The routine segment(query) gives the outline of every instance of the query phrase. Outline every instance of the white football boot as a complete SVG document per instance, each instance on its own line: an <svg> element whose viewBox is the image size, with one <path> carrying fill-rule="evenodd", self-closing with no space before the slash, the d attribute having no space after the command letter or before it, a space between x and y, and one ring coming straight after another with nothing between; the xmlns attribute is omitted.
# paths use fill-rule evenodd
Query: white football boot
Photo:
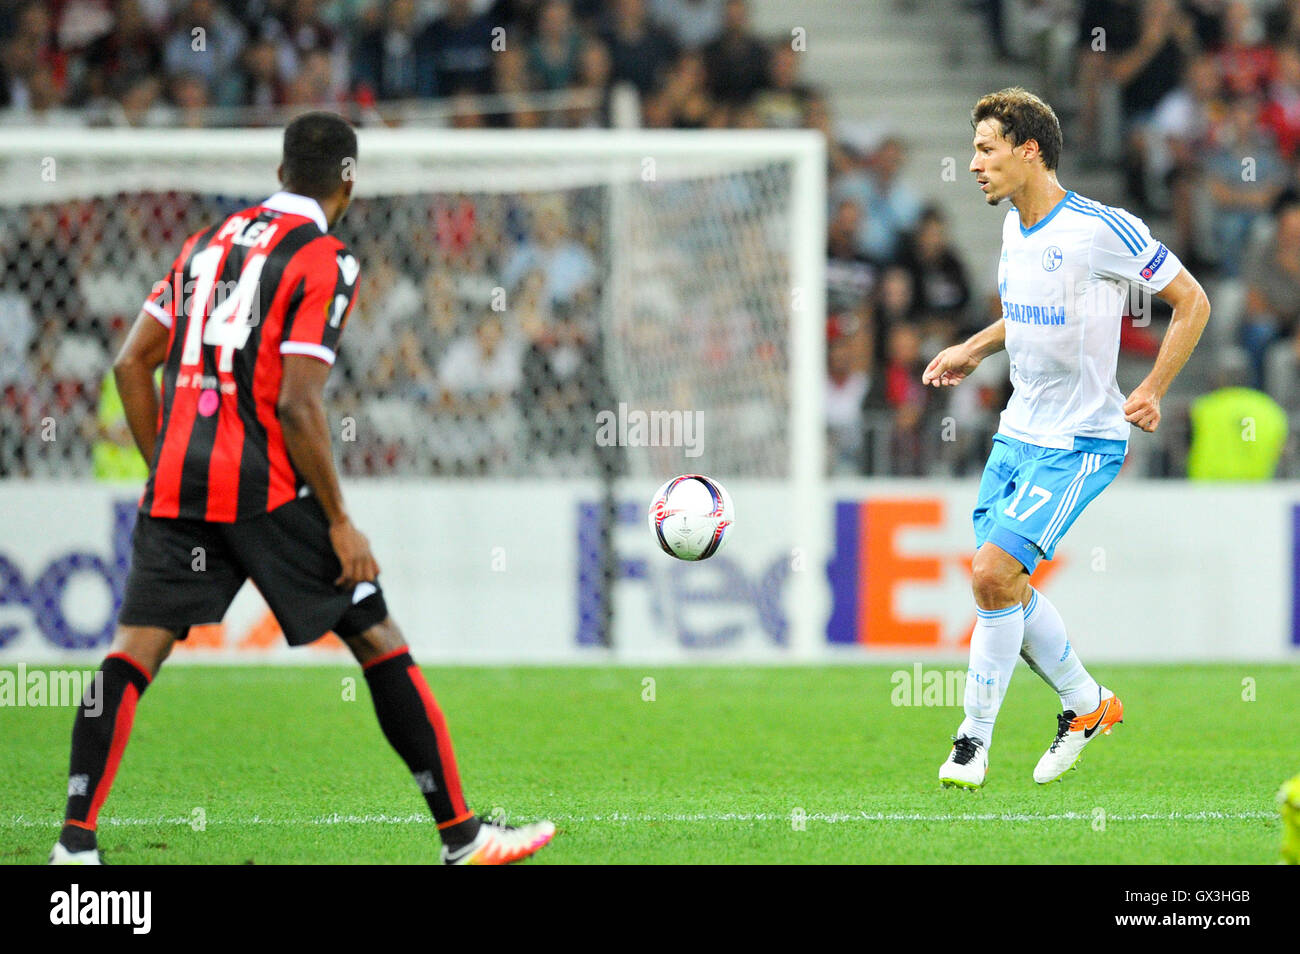
<svg viewBox="0 0 1300 954"><path fill-rule="evenodd" d="M63 846L60 842L56 842L50 854L48 865L103 865L97 848L81 851L72 851Z"/></svg>
<svg viewBox="0 0 1300 954"><path fill-rule="evenodd" d="M988 763L987 752L984 746L979 740L966 736L954 738L954 745L947 759L939 770L939 780L944 788L954 787L969 790L976 790L983 786L986 778Z"/></svg>
<svg viewBox="0 0 1300 954"><path fill-rule="evenodd" d="M444 846L441 851L441 860L444 865L504 865L514 863L530 856L548 843L556 833L554 823L544 820L517 827L490 821L483 821L474 840L452 853Z"/></svg>
<svg viewBox="0 0 1300 954"><path fill-rule="evenodd" d="M1084 715L1078 715L1072 710L1067 710L1057 716L1058 724L1055 738L1036 766L1033 776L1036 783L1045 784L1058 780L1077 763L1085 746L1100 735L1109 735L1113 726L1123 721L1123 704L1115 694L1102 687L1100 704L1095 710Z"/></svg>

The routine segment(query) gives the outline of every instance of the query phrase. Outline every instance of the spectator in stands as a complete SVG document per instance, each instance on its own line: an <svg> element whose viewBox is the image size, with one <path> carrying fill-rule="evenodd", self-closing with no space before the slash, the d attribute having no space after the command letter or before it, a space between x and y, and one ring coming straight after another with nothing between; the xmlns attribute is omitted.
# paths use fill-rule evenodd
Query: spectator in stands
<svg viewBox="0 0 1300 954"><path fill-rule="evenodd" d="M827 274L827 308L833 311L856 309L868 301L874 290L880 269L879 264L859 250L857 241L862 213L859 206L848 200L843 200L836 205L828 230Z"/></svg>
<svg viewBox="0 0 1300 954"><path fill-rule="evenodd" d="M209 98L208 87L201 77L191 72L175 76L171 81L169 97L175 108L176 116L174 122L178 126L186 128L202 128L206 123L207 111L211 104Z"/></svg>
<svg viewBox="0 0 1300 954"><path fill-rule="evenodd" d="M1080 20L1079 84L1083 98L1083 126L1080 141L1086 144L1098 143L1100 90L1107 81L1119 87L1124 128L1126 169L1130 195L1139 208L1146 202L1141 157L1146 154L1141 141L1143 124L1157 104L1177 86L1186 60L1199 52L1194 22L1173 0L1085 0Z"/></svg>
<svg viewBox="0 0 1300 954"><path fill-rule="evenodd" d="M681 48L698 50L717 39L722 34L725 0L651 0L651 13L659 24L672 32L677 43Z"/></svg>
<svg viewBox="0 0 1300 954"><path fill-rule="evenodd" d="M574 107L567 116L567 125L577 128L598 128L608 126L610 120L609 111L609 91L612 74L612 63L608 50L603 43L595 39L589 39L584 42L579 63L579 75L573 89L590 94L594 103L589 106Z"/></svg>
<svg viewBox="0 0 1300 954"><path fill-rule="evenodd" d="M535 221L531 237L517 248L506 264L502 277L506 288L515 289L527 273L540 269L546 276L545 294L552 303L576 304L577 300L589 294L597 274L596 266L589 251L581 244L570 237L567 211L561 202L545 203L534 213Z"/></svg>
<svg viewBox="0 0 1300 954"><path fill-rule="evenodd" d="M84 119L78 112L64 110L65 100L64 92L57 83L52 69L47 63L37 62L28 74L26 81L26 103L23 109L15 111L7 117L14 125L31 126L67 126L84 124Z"/></svg>
<svg viewBox="0 0 1300 954"><path fill-rule="evenodd" d="M831 314L827 323L827 355L828 369L825 400L828 432L829 472L833 475L862 474L865 468L865 432L864 409L870 400L876 406L883 406L881 377L874 365L874 341L872 332L858 315L851 311L836 311Z"/></svg>
<svg viewBox="0 0 1300 954"><path fill-rule="evenodd" d="M1239 0L1232 0L1226 7L1223 42L1216 56L1225 87L1230 95L1252 97L1264 92L1274 77L1274 49L1264 41L1262 23L1250 4Z"/></svg>
<svg viewBox="0 0 1300 954"><path fill-rule="evenodd" d="M439 456L453 462L452 468L462 473L485 473L504 464L514 448L518 425L518 415L512 400L523 384L523 350L518 342L507 336L500 316L489 311L480 321L474 335L461 338L448 349L438 367L442 414L436 423L439 435L446 440L446 453Z"/></svg>
<svg viewBox="0 0 1300 954"><path fill-rule="evenodd" d="M1269 86L1267 98L1261 119L1265 127L1271 131L1278 144L1281 155L1288 162L1295 158L1300 141L1300 49L1292 45L1279 46L1276 58L1276 77Z"/></svg>
<svg viewBox="0 0 1300 954"><path fill-rule="evenodd" d="M268 111L285 103L288 97L288 91L280 75L275 41L268 36L262 35L248 45L242 58L243 69L239 77L239 85L236 95L236 104Z"/></svg>
<svg viewBox="0 0 1300 954"><path fill-rule="evenodd" d="M1203 55L1191 61L1178 88L1160 101L1154 113L1146 141L1148 178L1166 187L1173 215L1178 255L1192 269L1202 259L1200 243L1202 238L1198 213L1201 207L1198 196L1203 184L1202 157L1210 145L1211 131L1225 118L1226 106L1221 95L1221 82L1216 62L1211 56Z"/></svg>
<svg viewBox="0 0 1300 954"><path fill-rule="evenodd" d="M931 400L930 389L920 383L926 360L921 349L921 337L917 328L907 324L896 324L887 331L887 362L884 374L885 399L895 415L891 459L896 476L923 476L926 471L928 449L925 428Z"/></svg>
<svg viewBox="0 0 1300 954"><path fill-rule="evenodd" d="M1273 377L1295 377L1295 361L1300 358L1300 265L1300 194L1291 191L1279 200L1275 217L1276 225L1273 235L1255 244L1247 255L1243 273L1246 290L1245 309L1241 325L1242 344L1249 357L1251 374L1250 385L1256 389L1283 392L1282 380L1268 380L1265 357L1271 348L1276 349L1267 366ZM1287 380L1286 393L1293 391L1292 382ZM1279 348L1274 343L1284 342Z"/></svg>
<svg viewBox="0 0 1300 954"><path fill-rule="evenodd" d="M528 67L539 88L546 90L560 90L572 85L578 75L583 43L581 35L573 21L568 0L547 0L539 17L537 34L528 47Z"/></svg>
<svg viewBox="0 0 1300 954"><path fill-rule="evenodd" d="M1235 277L1239 271L1242 254L1250 241L1255 223L1265 217L1287 184L1288 170L1278 154L1272 137L1256 123L1260 107L1256 98L1240 97L1230 105L1228 116L1215 132L1215 144L1206 159L1206 172L1213 212L1211 227L1215 252L1226 275Z"/></svg>
<svg viewBox="0 0 1300 954"><path fill-rule="evenodd" d="M536 36L538 23L545 0L495 0L489 12L489 17L493 23L505 26L509 37L508 46L520 41L524 37Z"/></svg>
<svg viewBox="0 0 1300 954"><path fill-rule="evenodd" d="M30 83L32 75L40 61L34 48L24 43L21 37L13 37L0 48L0 106L22 112L28 111L31 106L31 96Z"/></svg>
<svg viewBox="0 0 1300 954"><path fill-rule="evenodd" d="M877 284L873 305L873 309L878 323L883 333L895 325L911 323L916 319L916 297L911 272L901 265L890 265L884 269Z"/></svg>
<svg viewBox="0 0 1300 954"><path fill-rule="evenodd" d="M162 50L158 35L150 21L145 17L137 0L123 0L117 5L116 18L113 28L94 41L85 51L85 76L81 83L80 99L84 100L104 97L113 86L119 83L126 77L158 73L162 66Z"/></svg>
<svg viewBox="0 0 1300 954"><path fill-rule="evenodd" d="M163 46L163 67L168 74L192 73L200 76L212 87L234 80L233 69L244 46L246 35L242 24L229 15L223 6L213 0L191 0L183 14L176 19L174 27Z"/></svg>
<svg viewBox="0 0 1300 954"><path fill-rule="evenodd" d="M728 0L725 7L723 33L704 48L704 60L706 65L710 92L716 99L729 106L739 106L748 103L758 91L764 87L768 78L768 48L750 32L748 0Z"/></svg>
<svg viewBox="0 0 1300 954"><path fill-rule="evenodd" d="M681 129L700 129L708 127L719 107L710 97L706 85L707 79L703 58L699 52L688 50L681 55L675 66L668 74L662 90L658 95L668 113L671 127Z"/></svg>
<svg viewBox="0 0 1300 954"><path fill-rule="evenodd" d="M652 22L647 15L644 0L615 0L612 19L600 37L609 50L613 66L612 77L614 82L628 82L634 85L642 96L646 96L658 89L667 71L677 55L677 49L671 35Z"/></svg>
<svg viewBox="0 0 1300 954"><path fill-rule="evenodd" d="M863 211L862 231L859 236L859 247L866 254L880 261L893 261L897 256L902 237L914 227L922 210L921 202L912 189L898 179L898 175L905 158L905 146L899 138L889 136L868 156L856 152L854 169L840 177L833 189L833 200L838 202L846 198L856 202Z"/></svg>
<svg viewBox="0 0 1300 954"><path fill-rule="evenodd" d="M586 321L565 305L555 308L553 319L536 327L522 361L521 386L518 393L518 405L526 429L530 466L538 455L548 461L552 468L567 463L571 470L586 463L578 452L591 449L589 430L596 400L595 389L600 378L598 356Z"/></svg>
<svg viewBox="0 0 1300 954"><path fill-rule="evenodd" d="M446 0L446 14L431 22L416 42L422 62L420 88L422 96L450 96L456 93L486 94L491 92L494 48L493 21L486 15L474 13L470 0Z"/></svg>
<svg viewBox="0 0 1300 954"><path fill-rule="evenodd" d="M289 85L287 95L287 104L320 109L337 109L341 104L343 91L336 87L332 56L327 49L319 48L307 51L300 58L300 69Z"/></svg>
<svg viewBox="0 0 1300 954"><path fill-rule="evenodd" d="M949 240L946 217L938 206L929 206L923 213L915 230L904 243L900 263L909 272L916 300L915 306L922 319L922 331L925 337L924 351L935 353L954 341L967 325L966 311L971 297L970 283L965 268Z"/></svg>
<svg viewBox="0 0 1300 954"><path fill-rule="evenodd" d="M799 80L799 73L801 53L795 51L788 40L782 39L772 46L769 58L769 74L766 86L755 94L752 103L760 125L767 128L797 129L805 124L810 101L815 94L812 88Z"/></svg>
<svg viewBox="0 0 1300 954"><path fill-rule="evenodd" d="M330 67L330 86L337 89L347 89L350 85L344 72L345 54L341 40L334 30L320 15L321 0L287 0L279 16L283 28L280 34L277 53L281 75L292 76L304 70L306 58L318 53L325 53Z"/></svg>
<svg viewBox="0 0 1300 954"><path fill-rule="evenodd" d="M415 0L393 0L385 6L382 23L362 35L357 43L353 62L355 87L362 101L412 99L420 93L415 40L417 28L417 10Z"/></svg>

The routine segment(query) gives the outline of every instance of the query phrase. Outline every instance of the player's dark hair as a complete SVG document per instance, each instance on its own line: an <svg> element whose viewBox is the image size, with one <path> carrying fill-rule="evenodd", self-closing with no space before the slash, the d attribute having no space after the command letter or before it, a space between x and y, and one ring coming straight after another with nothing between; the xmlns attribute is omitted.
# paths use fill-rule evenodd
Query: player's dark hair
<svg viewBox="0 0 1300 954"><path fill-rule="evenodd" d="M1059 121L1053 109L1042 99L1021 87L1009 87L982 97L972 111L972 129L985 119L998 120L1004 138L1014 146L1019 146L1032 139L1037 142L1042 160L1049 171L1054 171L1058 166L1063 144L1063 137Z"/></svg>
<svg viewBox="0 0 1300 954"><path fill-rule="evenodd" d="M342 117L332 112L314 111L296 117L285 129L283 143L283 174L285 187L290 191L317 199L331 197L353 173L357 152L357 138L354 128Z"/></svg>

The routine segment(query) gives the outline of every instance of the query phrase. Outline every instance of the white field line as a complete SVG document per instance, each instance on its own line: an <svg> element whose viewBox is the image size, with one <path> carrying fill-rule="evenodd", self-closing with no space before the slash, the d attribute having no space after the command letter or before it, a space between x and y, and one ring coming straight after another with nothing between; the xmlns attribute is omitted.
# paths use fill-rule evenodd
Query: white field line
<svg viewBox="0 0 1300 954"><path fill-rule="evenodd" d="M1016 823L1093 821L1096 816L1091 812L1035 813L881 813L859 812L831 813L755 813L733 812L661 813L616 812L590 815L551 814L550 819L561 824L744 823L790 823L797 820L825 824L967 822L1003 822ZM312 817L266 817L259 815L241 818L208 817L200 822L189 816L139 818L112 816L101 819L100 826L115 827L150 826L242 826L420 825L432 823L432 818L425 814L393 815L379 813L355 814L334 813ZM1264 811L1223 812L1222 811L1143 813L1106 813L1105 821L1128 822L1178 822L1270 820L1278 817L1276 812ZM20 814L0 819L0 829L57 827L57 820L32 819Z"/></svg>

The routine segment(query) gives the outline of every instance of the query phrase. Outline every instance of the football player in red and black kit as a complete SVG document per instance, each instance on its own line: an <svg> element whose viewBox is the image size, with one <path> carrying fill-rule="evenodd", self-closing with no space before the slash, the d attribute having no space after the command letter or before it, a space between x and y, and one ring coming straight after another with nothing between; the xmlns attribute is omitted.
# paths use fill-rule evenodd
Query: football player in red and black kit
<svg viewBox="0 0 1300 954"><path fill-rule="evenodd" d="M101 667L104 712L91 717L83 703L74 725L65 823L50 862L99 864L96 822L126 745L136 705L174 645L195 624L220 621L245 579L252 578L293 646L307 644L332 631L342 638L363 668L382 731L415 777L440 830L444 864L504 864L529 856L550 840L555 826L545 821L514 828L479 819L465 804L443 715L386 607L369 542L348 516L333 462L323 391L356 292L360 263L330 232L350 204L357 151L356 131L332 112L301 115L286 128L279 176L283 191L188 238L167 276L153 288L113 368L134 440L151 467L132 538L132 557L115 638ZM155 370L164 367L161 397L155 385Z"/></svg>

